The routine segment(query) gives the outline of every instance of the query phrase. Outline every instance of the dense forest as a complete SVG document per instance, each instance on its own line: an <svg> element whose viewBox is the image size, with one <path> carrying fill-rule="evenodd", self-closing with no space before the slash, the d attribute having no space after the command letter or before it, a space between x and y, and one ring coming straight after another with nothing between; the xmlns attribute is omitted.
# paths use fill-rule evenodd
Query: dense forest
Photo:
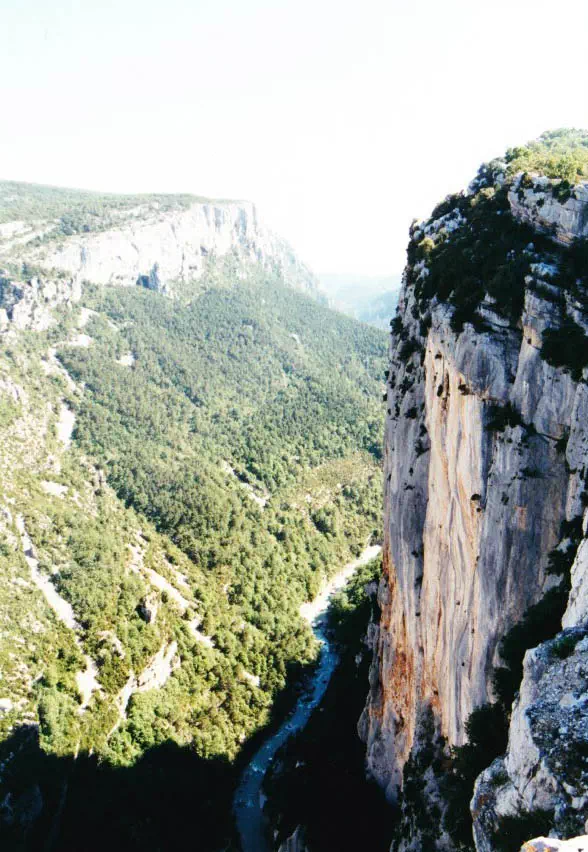
<svg viewBox="0 0 588 852"><path fill-rule="evenodd" d="M262 729L286 708L295 685L317 653L317 643L297 610L317 593L324 580L380 535L381 496L380 445L384 334L333 312L267 274L243 274L231 258L213 263L198 284L178 286L174 301L144 288L101 288L85 285L83 302L46 332L25 332L10 339L2 360L0 418L3 435L0 568L6 581L2 594L11 624L0 644L7 708L1 715L3 773L0 793L11 805L1 828L16 849L23 838L25 816L39 799L38 831L55 833L57 848L71 848L81 821L94 827L86 848L101 848L100 823L113 818L127 847L161 848L157 835L169 836L169 818L156 809L167 765L176 765L173 790L189 777L194 785L203 848L213 847L230 836L229 796L240 766ZM76 619L71 630L50 609L31 580L31 567L52 586ZM123 804L133 784L144 792L140 802ZM95 682L89 690L79 676L94 665ZM62 434L64 414L74 425L72 442ZM75 792L85 784L84 807ZM65 804L54 810L68 788ZM12 762L15 752L29 757Z"/></svg>

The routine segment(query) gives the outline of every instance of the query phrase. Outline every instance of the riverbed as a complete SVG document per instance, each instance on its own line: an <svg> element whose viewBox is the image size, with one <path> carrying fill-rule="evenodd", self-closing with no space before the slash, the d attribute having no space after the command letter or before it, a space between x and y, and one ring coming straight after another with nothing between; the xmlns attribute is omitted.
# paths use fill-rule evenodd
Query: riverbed
<svg viewBox="0 0 588 852"><path fill-rule="evenodd" d="M290 737L304 728L314 710L320 702L326 690L331 677L338 663L338 655L327 639L325 631L325 615L334 594L344 587L356 570L378 556L381 550L380 546L372 545L365 548L360 557L347 565L334 576L314 600L301 606L300 613L312 626L314 634L321 644L321 651L318 665L305 691L290 714L280 726L260 747L244 771L234 797L233 808L241 843L242 852L271 852L264 831L262 787L265 776L277 752Z"/></svg>

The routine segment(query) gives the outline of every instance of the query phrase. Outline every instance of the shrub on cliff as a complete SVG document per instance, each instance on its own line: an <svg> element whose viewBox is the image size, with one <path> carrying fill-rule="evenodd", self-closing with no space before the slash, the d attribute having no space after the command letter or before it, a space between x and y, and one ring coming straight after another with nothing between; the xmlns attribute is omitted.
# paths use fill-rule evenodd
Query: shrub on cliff
<svg viewBox="0 0 588 852"><path fill-rule="evenodd" d="M572 185L588 176L588 133L582 130L568 129L560 129L543 133L538 139L525 145L509 149L505 157L510 175L521 171L539 173L553 179L560 179Z"/></svg>
<svg viewBox="0 0 588 852"><path fill-rule="evenodd" d="M569 372L575 381L581 381L583 369L588 365L588 337L577 323L568 317L559 328L547 328L543 335L543 342L541 352L543 358L552 366L560 367Z"/></svg>

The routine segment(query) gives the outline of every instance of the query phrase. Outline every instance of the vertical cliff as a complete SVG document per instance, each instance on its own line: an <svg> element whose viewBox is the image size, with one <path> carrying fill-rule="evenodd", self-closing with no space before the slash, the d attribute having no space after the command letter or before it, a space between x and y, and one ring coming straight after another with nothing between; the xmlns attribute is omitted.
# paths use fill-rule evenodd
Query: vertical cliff
<svg viewBox="0 0 588 852"><path fill-rule="evenodd" d="M182 286L199 280L219 263L233 264L234 277L238 279L255 269L278 274L287 285L315 296L318 284L312 272L296 255L288 243L275 234L262 222L254 205L246 201L213 201L184 195L170 196L128 196L106 195L22 184L0 182L0 268L0 312L0 332L9 327L43 329L50 323L50 311L55 305L80 301L83 283L117 286L140 286L172 296L178 294Z"/></svg>
<svg viewBox="0 0 588 852"><path fill-rule="evenodd" d="M359 725L367 744L367 768L393 799L410 780L410 796L427 800L428 818L407 823L399 848L420 850L425 835L440 848L451 848L441 776L448 773L448 748L467 742L466 720L474 709L497 700L495 670L508 671L499 643L534 605L548 597L554 613L566 596L566 579L552 553L577 544L566 536L583 514L588 442L588 391L585 381L588 358L588 268L584 240L588 211L587 184L540 173L520 170L529 158L520 149L482 169L468 190L441 203L428 221L412 225L399 312L393 321L386 403L384 569L379 594L382 616L367 705Z"/></svg>

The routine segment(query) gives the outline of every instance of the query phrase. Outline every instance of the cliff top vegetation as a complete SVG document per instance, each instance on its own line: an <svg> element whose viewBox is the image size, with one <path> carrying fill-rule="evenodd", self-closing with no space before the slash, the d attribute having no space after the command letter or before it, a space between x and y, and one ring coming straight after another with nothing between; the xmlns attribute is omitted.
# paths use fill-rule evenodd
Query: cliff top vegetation
<svg viewBox="0 0 588 852"><path fill-rule="evenodd" d="M69 233L96 231L96 224L104 217L123 214L138 206L151 205L160 210L178 210L185 209L195 202L229 203L229 199L214 199L186 193L174 194L149 193L145 194L125 194L98 192L81 189L75 189L15 181L0 181L0 224L11 222L41 222L51 220L63 220L65 225L70 225Z"/></svg>
<svg viewBox="0 0 588 852"><path fill-rule="evenodd" d="M542 133L539 138L524 145L515 147L508 150L505 157L509 174L513 175L519 172L527 172L538 173L552 179L562 179L574 184L588 178L588 130L562 128Z"/></svg>

